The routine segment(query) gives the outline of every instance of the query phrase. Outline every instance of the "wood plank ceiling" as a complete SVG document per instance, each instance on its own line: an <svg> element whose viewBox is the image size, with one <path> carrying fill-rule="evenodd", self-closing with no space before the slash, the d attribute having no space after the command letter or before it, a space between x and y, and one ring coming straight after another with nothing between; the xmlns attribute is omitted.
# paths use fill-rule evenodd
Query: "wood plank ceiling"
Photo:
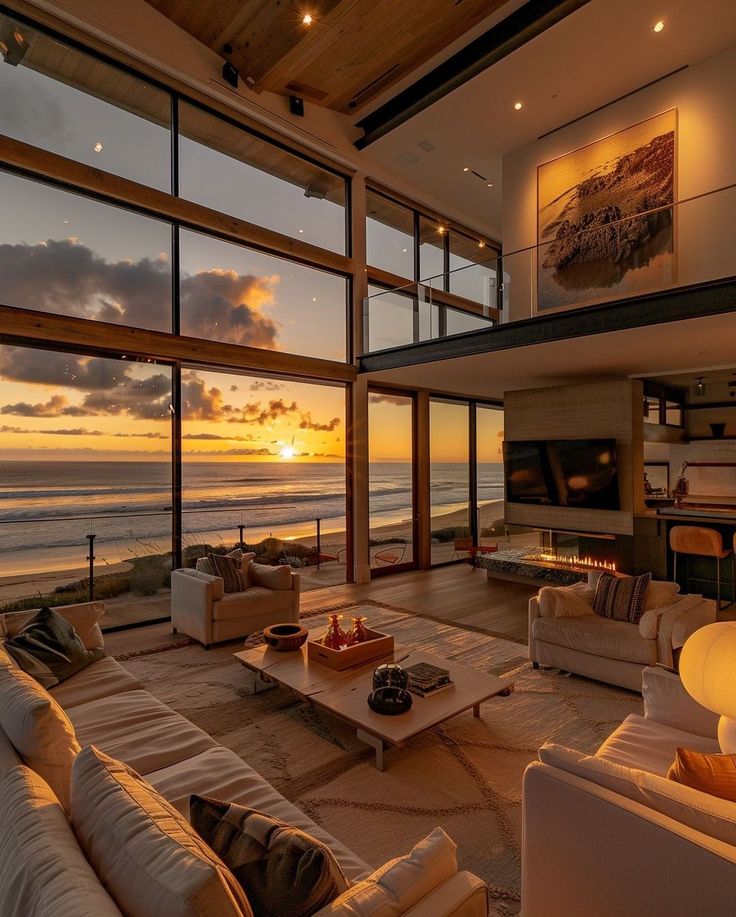
<svg viewBox="0 0 736 917"><path fill-rule="evenodd" d="M504 4L504 0L147 0L156 9L219 55L231 60L248 86L258 92L267 90L287 95L298 95L311 102L345 113L354 113L408 75ZM303 23L306 15L313 17L310 26Z"/></svg>

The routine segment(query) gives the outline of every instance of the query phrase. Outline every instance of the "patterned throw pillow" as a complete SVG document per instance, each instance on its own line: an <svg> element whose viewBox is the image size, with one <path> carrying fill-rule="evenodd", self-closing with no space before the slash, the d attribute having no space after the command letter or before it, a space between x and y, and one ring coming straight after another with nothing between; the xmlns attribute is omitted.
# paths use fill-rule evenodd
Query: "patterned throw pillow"
<svg viewBox="0 0 736 917"><path fill-rule="evenodd" d="M598 579L593 604L593 608L596 614L614 620L638 624L644 611L647 591L652 576L650 572L639 576L616 576L603 572Z"/></svg>
<svg viewBox="0 0 736 917"><path fill-rule="evenodd" d="M302 831L271 816L245 807L193 795L190 799L190 821L197 833L224 862L236 877L258 917L309 917L325 907L347 890L349 884L330 850L323 844Z"/></svg>
<svg viewBox="0 0 736 917"><path fill-rule="evenodd" d="M45 688L53 687L105 656L103 648L87 649L71 624L53 609L46 607L38 612L18 633L5 641L4 648L20 668L32 676Z"/></svg>
<svg viewBox="0 0 736 917"><path fill-rule="evenodd" d="M245 573L241 570L241 557L208 553L207 558L212 570L212 575L221 577L223 581L225 594L245 591L248 585Z"/></svg>

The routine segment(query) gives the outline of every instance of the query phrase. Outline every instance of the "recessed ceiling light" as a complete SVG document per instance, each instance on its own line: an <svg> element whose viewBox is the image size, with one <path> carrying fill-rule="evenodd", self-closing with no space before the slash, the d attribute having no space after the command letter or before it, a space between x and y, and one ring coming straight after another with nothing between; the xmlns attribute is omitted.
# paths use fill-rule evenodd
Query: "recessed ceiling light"
<svg viewBox="0 0 736 917"><path fill-rule="evenodd" d="M313 18L311 14L308 13L303 16L302 23L306 26L310 26L313 22Z"/></svg>
<svg viewBox="0 0 736 917"><path fill-rule="evenodd" d="M464 172L468 172L469 171L469 167L464 167L463 170Z"/></svg>
<svg viewBox="0 0 736 917"><path fill-rule="evenodd" d="M300 228L299 230L298 228L298 232L301 234L305 233L304 232L304 229Z"/></svg>
<svg viewBox="0 0 736 917"><path fill-rule="evenodd" d="M447 228L442 225L439 225L437 230L440 234L444 234L447 230L445 229Z"/></svg>
<svg viewBox="0 0 736 917"><path fill-rule="evenodd" d="M489 188L493 188L494 187L494 183L490 182L486 184Z"/></svg>
<svg viewBox="0 0 736 917"><path fill-rule="evenodd" d="M518 111L522 109L523 105L522 102L518 101L514 104L514 109Z"/></svg>
<svg viewBox="0 0 736 917"><path fill-rule="evenodd" d="M664 21L660 20L655 24L653 29L655 33L659 33L663 31L665 25Z"/></svg>
<svg viewBox="0 0 736 917"><path fill-rule="evenodd" d="M408 249L407 248L403 248L402 251L402 253L407 253L408 251Z"/></svg>
<svg viewBox="0 0 736 917"><path fill-rule="evenodd" d="M486 243L482 240L480 240L478 244L479 249L480 248L484 248Z"/></svg>
<svg viewBox="0 0 736 917"><path fill-rule="evenodd" d="M97 153L98 153L102 152L103 148L103 144L101 142L97 141L94 145L93 150Z"/></svg>

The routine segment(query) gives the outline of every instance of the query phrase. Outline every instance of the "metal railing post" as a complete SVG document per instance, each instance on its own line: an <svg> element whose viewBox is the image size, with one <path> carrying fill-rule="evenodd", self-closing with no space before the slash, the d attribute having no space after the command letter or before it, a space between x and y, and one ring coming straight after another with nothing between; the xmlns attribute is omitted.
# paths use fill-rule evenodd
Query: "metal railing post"
<svg viewBox="0 0 736 917"><path fill-rule="evenodd" d="M95 533L91 533L85 536L89 543L89 552L87 558L89 565L89 600L90 602L94 601L94 563L95 559L94 550Z"/></svg>

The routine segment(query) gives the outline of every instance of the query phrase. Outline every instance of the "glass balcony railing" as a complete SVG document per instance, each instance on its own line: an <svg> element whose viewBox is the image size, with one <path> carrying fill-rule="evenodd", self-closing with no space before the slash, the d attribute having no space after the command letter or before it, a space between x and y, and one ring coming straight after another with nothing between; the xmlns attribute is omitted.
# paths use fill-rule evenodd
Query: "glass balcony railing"
<svg viewBox="0 0 736 917"><path fill-rule="evenodd" d="M365 354L486 329L498 324L514 322L549 314L724 279L736 275L736 185L730 185L662 207L619 218L619 208L611 206L586 213L573 224L563 211L549 223L545 238L539 244L509 252L390 290L373 287L363 306Z"/></svg>
<svg viewBox="0 0 736 917"><path fill-rule="evenodd" d="M169 617L170 611L170 577L172 566L172 511L145 512L57 516L43 514L0 520L0 612L66 605L93 600L105 601L104 628ZM208 551L227 552L239 546L256 554L257 561L268 564L290 564L301 576L301 589L306 590L346 582L347 544L345 518L309 519L287 526L265 527L269 506L264 506L264 526L252 519L244 526L241 512L223 508L188 510L182 512L182 564L193 567Z"/></svg>

